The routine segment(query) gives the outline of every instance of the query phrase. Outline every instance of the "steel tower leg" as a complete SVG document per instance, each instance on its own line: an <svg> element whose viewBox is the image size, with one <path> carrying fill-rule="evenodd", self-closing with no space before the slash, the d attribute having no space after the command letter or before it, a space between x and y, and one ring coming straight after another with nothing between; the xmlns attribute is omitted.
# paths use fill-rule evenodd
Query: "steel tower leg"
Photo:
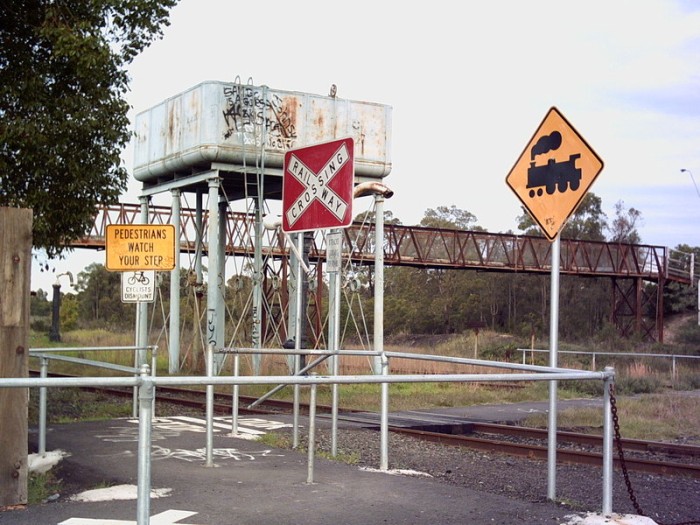
<svg viewBox="0 0 700 525"><path fill-rule="evenodd" d="M219 267L219 216L218 209L219 183L218 172L214 172L215 176L208 180L209 196L208 261L207 292L207 344L213 344L217 349L222 347L222 341L218 339L219 333L217 326L218 314L217 316L218 300L218 285L220 273Z"/></svg>
<svg viewBox="0 0 700 525"><path fill-rule="evenodd" d="M171 221L174 226L174 238L176 239L175 256L175 266L171 273L170 290L169 350L169 362L168 369L170 374L175 374L179 372L180 347L180 333L179 329L180 311L180 242L181 231L180 189L171 189L172 201L172 217Z"/></svg>

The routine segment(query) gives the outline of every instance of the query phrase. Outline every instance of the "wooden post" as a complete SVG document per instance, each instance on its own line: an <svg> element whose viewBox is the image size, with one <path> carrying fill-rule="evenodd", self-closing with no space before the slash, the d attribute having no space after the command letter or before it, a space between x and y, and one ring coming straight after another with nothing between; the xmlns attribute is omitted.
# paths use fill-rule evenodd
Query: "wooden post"
<svg viewBox="0 0 700 525"><path fill-rule="evenodd" d="M33 210L0 207L0 378L28 377L30 280ZM26 504L28 493L27 485L28 427L28 389L0 388L0 412L2 419L0 426L0 501L0 508L5 506Z"/></svg>
<svg viewBox="0 0 700 525"><path fill-rule="evenodd" d="M468 322L466 325L467 328L473 329L475 338L474 345L474 359L478 359L478 340L479 330L482 328L486 328L487 326L486 322L480 321L474 322Z"/></svg>

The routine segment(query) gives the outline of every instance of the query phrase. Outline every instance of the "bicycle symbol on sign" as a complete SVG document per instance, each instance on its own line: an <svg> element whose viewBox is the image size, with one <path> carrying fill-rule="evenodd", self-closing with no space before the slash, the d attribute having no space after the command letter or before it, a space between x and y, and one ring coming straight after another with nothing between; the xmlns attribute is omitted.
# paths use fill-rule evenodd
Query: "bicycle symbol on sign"
<svg viewBox="0 0 700 525"><path fill-rule="evenodd" d="M130 285L134 285L136 284L147 285L150 283L150 279L146 276L144 270L139 272L135 272L130 276L128 277L127 282Z"/></svg>

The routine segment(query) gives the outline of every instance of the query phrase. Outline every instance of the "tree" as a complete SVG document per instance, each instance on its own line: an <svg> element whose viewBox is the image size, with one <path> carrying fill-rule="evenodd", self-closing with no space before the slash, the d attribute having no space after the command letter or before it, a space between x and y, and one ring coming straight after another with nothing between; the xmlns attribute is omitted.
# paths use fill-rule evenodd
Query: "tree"
<svg viewBox="0 0 700 525"><path fill-rule="evenodd" d="M596 241L601 241L605 240L604 230L608 229L606 215L602 210L602 199L590 191L583 198L575 211L569 218L561 232L561 237L566 239ZM527 235L531 235L542 236L541 231L524 207L522 207L522 214L516 218L518 228Z"/></svg>
<svg viewBox="0 0 700 525"><path fill-rule="evenodd" d="M424 217L420 222L420 226L440 228L480 231L484 231L483 228L476 226L477 218L474 214L465 210L461 210L454 205L450 206L440 206L436 209L430 209L426 210Z"/></svg>
<svg viewBox="0 0 700 525"><path fill-rule="evenodd" d="M634 244L640 244L641 238L637 230L637 225L642 219L642 213L634 208L625 209L623 200L619 200L615 205L615 217L609 230L610 232L609 241L612 242Z"/></svg>
<svg viewBox="0 0 700 525"><path fill-rule="evenodd" d="M385 319L390 330L410 330L421 333L447 333L463 331L468 322L479 319L479 299L484 284L475 272L467 272L455 270L393 268L387 274L385 281L388 293L385 302L386 310ZM476 224L476 216L453 205L426 210L420 226L444 229L482 231Z"/></svg>
<svg viewBox="0 0 700 525"><path fill-rule="evenodd" d="M76 287L78 307L80 311L80 319L88 325L102 327L106 326L119 327L133 326L134 315L121 300L121 273L108 271L102 264L93 263L78 274Z"/></svg>
<svg viewBox="0 0 700 525"><path fill-rule="evenodd" d="M560 283L560 332L562 336L575 338L591 334L602 326L609 313L607 309L608 284L606 280L567 276ZM588 192L560 232L563 239L590 241L605 241L604 233L608 228L606 215L602 210L602 199L592 192ZM519 302L530 307L531 311L539 311L538 322L541 327L547 326L549 281L547 277L516 276L514 284L518 290ZM523 207L521 216L517 217L518 227L528 235L542 236L541 230ZM538 302L531 297L526 303L525 298L535 290L539 291ZM529 282L530 286L523 286L523 280ZM533 280L537 282L537 286L532 285Z"/></svg>
<svg viewBox="0 0 700 525"><path fill-rule="evenodd" d="M664 306L664 313L669 314L691 312L698 310L698 304L697 289L691 286L682 285L677 282L672 281L666 283L663 290L664 298L663 302ZM700 261L700 247L692 247L686 244L680 244L674 249L676 253L670 256L673 258L681 258L682 253L685 260L690 270L691 261ZM694 260L690 258L692 253L694 256Z"/></svg>
<svg viewBox="0 0 700 525"><path fill-rule="evenodd" d="M40 288L34 293L32 293L30 301L30 311L32 316L36 316L38 317L51 315L52 308L52 304L51 300L48 296L49 293Z"/></svg>
<svg viewBox="0 0 700 525"><path fill-rule="evenodd" d="M81 237L91 227L96 205L114 203L126 187L127 171L121 164L120 155L130 136L127 114L129 107L125 99L129 79L125 68L136 55L162 34L162 27L168 24L169 10L178 0L100 0L68 2L64 0L15 0L4 3L0 11L0 206L33 208L33 245L45 249L49 258L62 254L71 240Z"/></svg>
<svg viewBox="0 0 700 525"><path fill-rule="evenodd" d="M375 211L366 211L360 213L356 215L353 222L369 223L373 224L375 221ZM394 217L393 212L389 210L384 210L384 224L402 225L401 219Z"/></svg>

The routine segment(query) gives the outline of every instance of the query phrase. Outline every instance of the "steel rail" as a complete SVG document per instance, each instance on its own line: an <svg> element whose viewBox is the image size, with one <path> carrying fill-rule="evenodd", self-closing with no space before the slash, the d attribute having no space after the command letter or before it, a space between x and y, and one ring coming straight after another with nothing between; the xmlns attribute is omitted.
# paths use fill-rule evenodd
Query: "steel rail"
<svg viewBox="0 0 700 525"><path fill-rule="evenodd" d="M644 452L684 455L694 457L700 457L700 446L626 438L622 438L622 442L625 450ZM471 431L481 433L491 433L516 437L539 439L546 439L547 431L543 429L499 424L472 422L470 426ZM603 439L601 435L580 433L560 430L557 434L559 440L575 444L602 447Z"/></svg>
<svg viewBox="0 0 700 525"><path fill-rule="evenodd" d="M444 444L538 459L547 459L547 447L530 444L512 443L465 435L460 435L407 428L389 424L389 429L392 433L409 435L425 440ZM696 465L636 458L625 458L628 468L635 471L667 475L687 475L700 479L700 465ZM673 454L700 457L700 447L634 439L622 439L624 450L652 453ZM547 431L542 429L476 422L465 422L464 426L471 432L487 433L517 437L546 440ZM558 462L602 466L603 457L601 453L563 449L557 449ZM602 436L563 431L558 431L557 435L562 442L599 447L603 445ZM339 417L340 421L367 423L367 419L354 415L349 411L343 410ZM291 410L292 402L280 400L271 400L276 408ZM230 412L231 406L227 400L216 405L217 409L224 413ZM188 406L203 407L203 401L183 400ZM317 411L330 413L330 408L317 404ZM166 398L161 401L179 403L177 398ZM308 413L309 406L301 404L302 413ZM202 395L205 393L183 389L182 393L197 393ZM257 413L274 413L271 411L261 410ZM168 389L172 393L177 393L178 389ZM217 394L223 399L227 394ZM616 466L620 460L614 460Z"/></svg>
<svg viewBox="0 0 700 525"><path fill-rule="evenodd" d="M495 452L535 459L547 459L548 453L548 448L543 446L527 444L518 444L480 438L447 434L396 427L391 427L391 431L429 441L447 445L458 446L491 452ZM625 461L628 469L636 471L662 475L670 475L689 476L695 478L700 478L700 465L678 463L625 457ZM557 452L557 462L603 466L603 454L592 452L571 450L560 448ZM619 459L614 458L613 462L619 467Z"/></svg>
<svg viewBox="0 0 700 525"><path fill-rule="evenodd" d="M442 444L536 459L547 459L547 447L532 444L512 443L491 439L413 429L389 424L389 430L394 433L408 435L419 439ZM679 475L700 478L700 465L696 465L634 458L626 458L627 467L634 471L665 475ZM627 450L656 453L681 454L695 457L700 456L700 447L642 440L623 439L623 447ZM507 435L520 438L547 439L547 430L487 423L465 422L470 432L490 433L497 435ZM204 400L198 401L190 396L205 396L203 391L162 386L158 390L157 402L171 403L200 409L204 407ZM602 454L593 452L557 449L557 462L602 466L603 458ZM558 431L557 435L562 441L598 447L602 446L602 436L562 431ZM216 397L221 400L214 404L215 411L229 413L231 409L230 395L218 393ZM345 411L338 418L343 421L367 424L369 420ZM284 400L270 400L267 404L280 409L291 410L292 403ZM85 387L90 390L100 390L110 394L131 396L129 391L94 387ZM271 410L259 409L247 409L243 412L257 414L270 414L275 412ZM331 407L317 405L319 412L330 413ZM302 405L302 412L308 413L310 407ZM56 374L55 377L71 378L71 376ZM619 460L615 459L615 465L619 464Z"/></svg>

